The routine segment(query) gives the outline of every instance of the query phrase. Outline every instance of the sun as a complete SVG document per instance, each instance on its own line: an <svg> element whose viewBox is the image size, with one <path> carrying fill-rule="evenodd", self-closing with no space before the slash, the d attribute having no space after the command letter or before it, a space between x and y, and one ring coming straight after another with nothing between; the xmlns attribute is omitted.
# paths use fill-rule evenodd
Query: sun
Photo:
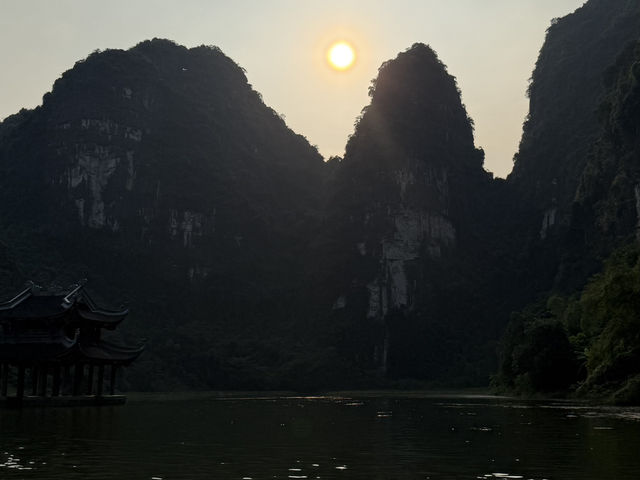
<svg viewBox="0 0 640 480"><path fill-rule="evenodd" d="M327 52L327 59L332 68L341 71L347 70L354 65L356 56L354 48L349 43L344 41L340 41L333 44Z"/></svg>

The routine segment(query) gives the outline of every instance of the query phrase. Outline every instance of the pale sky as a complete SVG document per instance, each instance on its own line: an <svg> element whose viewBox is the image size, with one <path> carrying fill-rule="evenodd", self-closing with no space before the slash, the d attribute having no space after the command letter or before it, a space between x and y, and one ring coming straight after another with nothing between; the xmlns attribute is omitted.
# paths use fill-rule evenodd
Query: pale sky
<svg viewBox="0 0 640 480"><path fill-rule="evenodd" d="M61 74L96 49L129 48L143 40L155 37L171 39L185 46L216 45L246 70L249 81L263 97L265 103L284 116L288 125L316 145L323 156L341 155L356 118L368 101L367 90L381 63L392 58L416 42L429 43L458 82L469 114L475 121L476 145L485 148L485 168L502 178L510 172L528 107L525 91L551 18L564 16L582 5L584 0L256 0L0 0L0 120L24 108L35 108ZM349 40L357 49L357 62L353 68L344 72L332 71L325 62L325 50L335 40Z"/></svg>

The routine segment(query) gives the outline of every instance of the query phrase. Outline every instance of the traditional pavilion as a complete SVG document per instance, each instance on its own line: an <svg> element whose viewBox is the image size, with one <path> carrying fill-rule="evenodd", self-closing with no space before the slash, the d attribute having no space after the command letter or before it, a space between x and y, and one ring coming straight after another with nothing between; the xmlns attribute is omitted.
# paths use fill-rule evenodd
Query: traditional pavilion
<svg viewBox="0 0 640 480"><path fill-rule="evenodd" d="M116 404L126 402L126 397L115 394L116 375L119 368L131 364L143 351L144 345L129 347L111 342L102 338L103 330L114 330L124 319L128 313L128 309L113 311L97 307L84 288L85 282L81 282L64 294L42 294L31 284L12 299L0 304L0 398L6 405L49 404L60 405L89 404ZM109 374L108 383L105 378L105 373Z"/></svg>

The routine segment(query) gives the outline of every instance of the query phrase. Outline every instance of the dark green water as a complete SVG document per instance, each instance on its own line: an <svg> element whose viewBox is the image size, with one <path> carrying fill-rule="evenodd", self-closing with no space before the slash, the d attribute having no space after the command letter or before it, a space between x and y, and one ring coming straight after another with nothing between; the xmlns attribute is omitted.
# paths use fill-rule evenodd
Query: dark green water
<svg viewBox="0 0 640 480"><path fill-rule="evenodd" d="M488 478L634 480L640 479L640 409L597 408L565 403L534 403L486 397L378 396L295 398L220 397L214 395L175 399L159 396L135 397L124 407L0 410L0 479L324 479L465 479Z"/></svg>

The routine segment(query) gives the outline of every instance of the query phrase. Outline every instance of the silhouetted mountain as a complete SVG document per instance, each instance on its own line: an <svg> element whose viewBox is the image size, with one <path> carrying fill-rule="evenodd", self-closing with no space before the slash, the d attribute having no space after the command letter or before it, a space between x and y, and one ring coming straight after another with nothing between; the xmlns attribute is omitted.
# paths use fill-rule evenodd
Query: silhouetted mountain
<svg viewBox="0 0 640 480"><path fill-rule="evenodd" d="M483 170L484 152L474 146L473 125L462 104L456 82L431 48L418 43L382 65L343 157L325 162L305 138L295 134L249 85L241 68L214 47L183 48L167 40L146 41L129 50L96 51L57 80L40 107L8 117L0 125L0 286L8 298L22 281L69 284L87 275L102 305L124 300L131 304L130 335L150 339L146 353L127 375L128 386L140 389L202 388L293 388L311 390L332 387L431 385L482 385L497 368L496 385L512 390L555 392L577 387L586 393L616 391L620 402L640 399L639 277L638 233L640 213L640 46L640 3L628 0L590 0L573 14L552 23L532 77L530 112L512 174L504 181ZM499 366L494 352L501 336Z"/></svg>
<svg viewBox="0 0 640 480"><path fill-rule="evenodd" d="M326 274L324 288L318 289L326 294L325 302L333 307L334 337L340 338L339 351L354 363L371 371L387 372L394 378L415 378L434 381L479 381L489 369L478 349L485 346L487 326L485 314L479 306L485 304L483 281L490 277L494 270L480 268L481 258L489 262L493 255L486 234L490 229L488 212L494 190L491 176L482 168L484 153L474 147L472 124L462 104L455 80L430 47L418 43L393 60L383 64L370 90L371 102L364 110L347 145L344 159L335 167L329 189L325 228L320 237L320 254ZM458 354L467 347L466 356Z"/></svg>
<svg viewBox="0 0 640 480"><path fill-rule="evenodd" d="M298 262L309 219L317 213L324 162L304 138L290 131L275 111L266 107L247 81L242 69L215 47L184 48L164 39L143 42L128 51L114 50L95 52L63 74L43 100L42 106L6 119L0 131L0 147L2 240L8 257L20 267L13 279L70 283L88 275L94 288L133 305L131 325L150 340L149 354L143 357L141 371L164 369L168 378L165 386L181 381L188 385L202 385L228 374L214 371L219 354L210 351L221 339L230 344L246 329L282 327L283 303L298 286L290 271L299 272ZM136 387L163 387L137 377ZM246 354L225 354L225 363Z"/></svg>
<svg viewBox="0 0 640 480"><path fill-rule="evenodd" d="M632 0L591 0L573 13L563 18L553 20L542 48L529 86L530 110L524 125L519 151L514 158L514 169L507 180L518 191L527 228L519 234L533 271L523 280L531 291L542 292L554 285L567 291L577 288L584 280L586 274L597 269L596 265L585 266L585 273L574 273L559 269L566 251L562 245L570 228L573 203L581 176L587 162L588 154L600 131L597 110L605 92L603 74L627 44L638 37L640 30L640 4Z"/></svg>

